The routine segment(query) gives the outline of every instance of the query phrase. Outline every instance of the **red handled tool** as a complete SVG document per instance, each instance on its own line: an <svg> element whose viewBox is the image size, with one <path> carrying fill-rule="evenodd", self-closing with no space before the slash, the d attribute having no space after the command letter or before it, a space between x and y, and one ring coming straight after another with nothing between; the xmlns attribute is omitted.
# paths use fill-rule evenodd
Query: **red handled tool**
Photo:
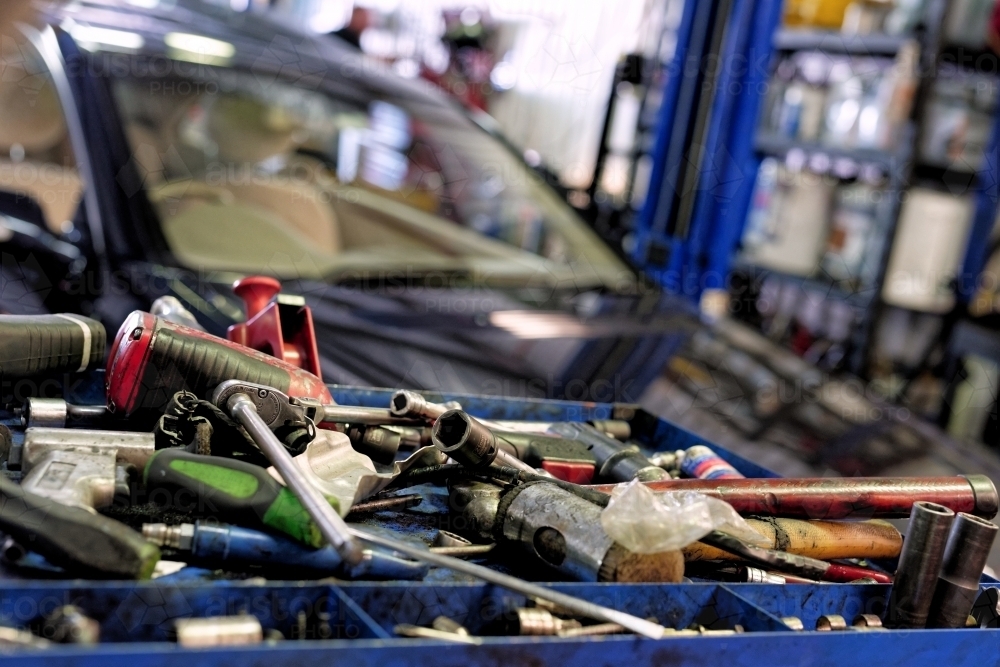
<svg viewBox="0 0 1000 667"><path fill-rule="evenodd" d="M322 376L311 311L302 297L280 294L281 284L275 279L263 276L249 276L236 281L232 289L245 303L247 318L246 322L232 325L226 333L230 341L270 354L292 365L306 370L317 376Z"/></svg>
<svg viewBox="0 0 1000 667"><path fill-rule="evenodd" d="M140 411L161 413L175 392L186 390L206 400L220 383L234 379L268 385L294 397L309 397L326 404L333 404L332 397L321 379L314 374L274 357L215 336L158 318L142 311L135 311L125 321L118 332L110 353L107 368L107 392L109 409L117 414L128 416Z"/></svg>

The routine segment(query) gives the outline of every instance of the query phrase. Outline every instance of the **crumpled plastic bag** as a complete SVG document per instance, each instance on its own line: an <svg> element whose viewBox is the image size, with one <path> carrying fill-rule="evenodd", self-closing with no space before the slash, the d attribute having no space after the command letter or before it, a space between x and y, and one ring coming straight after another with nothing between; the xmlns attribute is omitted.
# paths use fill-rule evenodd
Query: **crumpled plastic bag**
<svg viewBox="0 0 1000 667"><path fill-rule="evenodd" d="M385 488L398 476L409 468L438 462L439 451L431 446L419 448L405 460L395 462L390 466L375 463L367 456L354 450L347 434L325 429L317 429L316 436L303 453L293 458L315 488L329 498L335 498L338 503L338 512L342 517L348 514L352 506ZM273 466L267 469L275 479L284 484L281 474Z"/></svg>
<svg viewBox="0 0 1000 667"><path fill-rule="evenodd" d="M647 554L680 549L698 540L715 529L757 546L769 546L767 540L749 526L729 504L724 501L692 491L676 491L657 494L636 479L622 487L616 488L607 507L602 512L601 523L608 536L634 553Z"/></svg>

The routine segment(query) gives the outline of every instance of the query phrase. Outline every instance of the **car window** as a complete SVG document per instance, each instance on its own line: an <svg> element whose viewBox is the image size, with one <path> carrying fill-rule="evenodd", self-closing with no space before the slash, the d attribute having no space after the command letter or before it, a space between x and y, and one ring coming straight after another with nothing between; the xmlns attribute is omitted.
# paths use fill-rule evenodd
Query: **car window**
<svg viewBox="0 0 1000 667"><path fill-rule="evenodd" d="M383 80L379 94L354 81L336 86L298 86L230 68L198 67L199 76L132 77L115 80L114 86L136 162L174 254L186 265L200 269L266 272L282 277L347 278L388 272L466 272L488 281L521 284L552 281L582 287L617 284L633 275L563 201L541 182L504 145L457 110L412 94L394 95Z"/></svg>
<svg viewBox="0 0 1000 667"><path fill-rule="evenodd" d="M82 197L82 184L72 152L63 110L48 71L35 50L23 36L4 34L0 40L0 190L6 195L3 213L45 225L53 233L62 234L72 232L72 222ZM36 220L39 207L43 220Z"/></svg>

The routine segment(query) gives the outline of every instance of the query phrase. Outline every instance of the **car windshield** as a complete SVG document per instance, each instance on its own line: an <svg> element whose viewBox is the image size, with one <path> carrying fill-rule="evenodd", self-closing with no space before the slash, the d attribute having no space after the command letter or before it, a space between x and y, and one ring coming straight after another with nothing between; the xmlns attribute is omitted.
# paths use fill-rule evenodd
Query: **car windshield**
<svg viewBox="0 0 1000 667"><path fill-rule="evenodd" d="M414 90L415 82L392 81L386 72L378 71L379 86L366 86L363 79L340 81L328 73L321 82L291 83L247 69L200 66L174 69L164 77L134 75L115 79L114 89L136 164L173 253L183 265L200 270L270 273L280 278L365 279L386 275L466 274L487 283L525 286L556 283L572 288L617 287L634 276L584 222L507 147L454 106ZM190 71L198 76L177 76L176 71Z"/></svg>

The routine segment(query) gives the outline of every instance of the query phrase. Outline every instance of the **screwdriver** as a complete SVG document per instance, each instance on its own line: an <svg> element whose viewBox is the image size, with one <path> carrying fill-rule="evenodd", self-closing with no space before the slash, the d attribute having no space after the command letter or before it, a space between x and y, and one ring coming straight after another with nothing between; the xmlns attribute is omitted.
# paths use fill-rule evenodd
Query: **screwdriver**
<svg viewBox="0 0 1000 667"><path fill-rule="evenodd" d="M202 518L212 518L247 526L264 526L281 532L301 542L317 548L325 545L325 540L319 528L296 496L286 487L273 478L264 468L248 463L222 457L198 455L179 448L159 450L148 462L144 472L144 480L152 501L169 506L171 498L176 500L177 509L186 510ZM335 498L323 497L336 510L339 506Z"/></svg>
<svg viewBox="0 0 1000 667"><path fill-rule="evenodd" d="M51 564L62 568L73 575L88 578L115 579L148 579L160 557L159 549L127 526L117 521L79 508L63 505L53 500L25 491L17 484L0 474L0 531L15 539L21 546L46 558Z"/></svg>

